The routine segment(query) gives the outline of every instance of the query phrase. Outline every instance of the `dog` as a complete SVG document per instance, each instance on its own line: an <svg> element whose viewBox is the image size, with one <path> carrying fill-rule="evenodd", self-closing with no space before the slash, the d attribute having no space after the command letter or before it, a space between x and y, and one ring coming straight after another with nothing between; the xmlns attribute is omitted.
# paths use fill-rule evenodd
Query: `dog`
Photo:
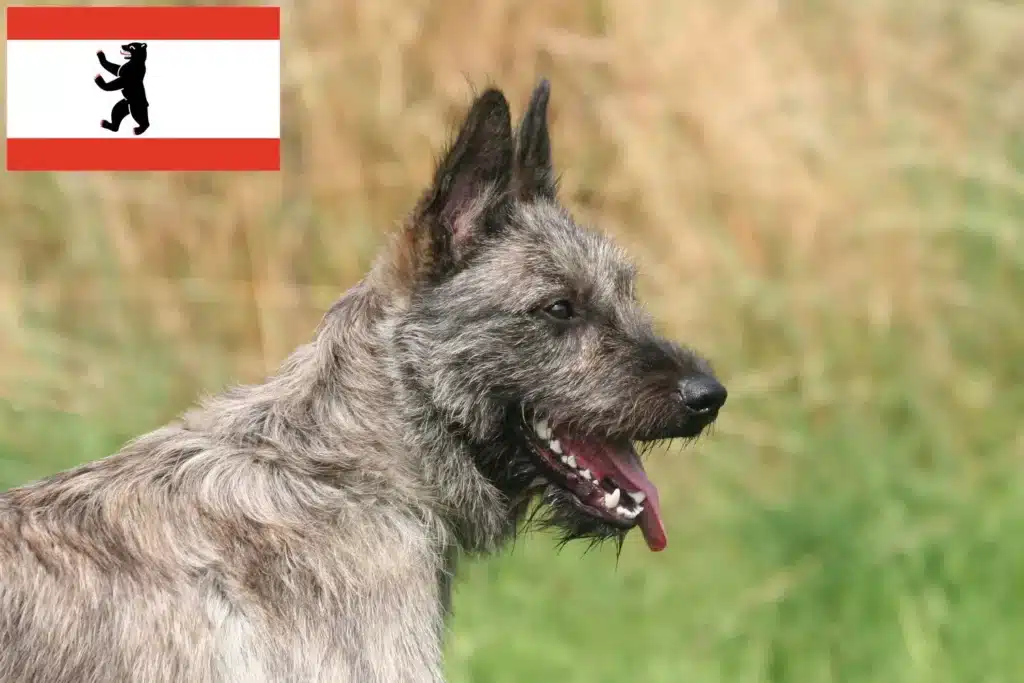
<svg viewBox="0 0 1024 683"><path fill-rule="evenodd" d="M704 357L656 334L635 293L635 266L607 236L578 225L558 201L547 118L550 87L545 79L534 90L526 112L515 130L504 93L491 87L475 98L464 122L406 223L390 237L368 273L328 310L310 343L299 348L262 384L231 388L109 456L0 495L0 680L4 683L281 683L435 683L443 680L442 648L455 564L463 556L497 551L513 538L531 509L567 539L618 540L636 526L655 552L667 544L657 491L646 474L633 444L697 436L715 420L728 395Z"/></svg>

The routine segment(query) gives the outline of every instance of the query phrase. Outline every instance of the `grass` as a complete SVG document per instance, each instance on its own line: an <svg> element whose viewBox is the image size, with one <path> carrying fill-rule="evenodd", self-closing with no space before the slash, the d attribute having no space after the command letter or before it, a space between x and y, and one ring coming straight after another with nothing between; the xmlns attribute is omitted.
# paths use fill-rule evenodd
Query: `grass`
<svg viewBox="0 0 1024 683"><path fill-rule="evenodd" d="M644 294L665 329L711 354L732 393L715 433L693 446L651 456L668 514L669 548L656 555L632 538L620 554L569 547L557 553L548 536L526 536L501 557L467 564L460 575L447 663L451 681L589 681L1015 683L1024 669L1024 551L1019 541L1024 531L1024 365L1024 89L1024 8L1013 2L934 0L813 1L695 0L398 3L308 1L284 12L284 172L280 175L10 175L0 184L0 485L5 488L114 451L125 439L169 420L204 391L259 378L307 336L328 304L365 270L385 230L401 218L428 177L433 155L466 105L469 83L497 82L519 111L539 72L553 80L552 125L564 199L582 219L596 221L625 243L641 264Z"/></svg>

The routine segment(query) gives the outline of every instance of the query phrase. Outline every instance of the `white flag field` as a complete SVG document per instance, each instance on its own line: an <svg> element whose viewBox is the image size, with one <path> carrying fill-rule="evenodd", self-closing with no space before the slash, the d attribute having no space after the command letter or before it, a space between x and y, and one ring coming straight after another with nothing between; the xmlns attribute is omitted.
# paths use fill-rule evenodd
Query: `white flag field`
<svg viewBox="0 0 1024 683"><path fill-rule="evenodd" d="M161 170L280 170L280 11L279 7L228 6L64 7L8 7L7 12L7 169L14 171Z"/></svg>

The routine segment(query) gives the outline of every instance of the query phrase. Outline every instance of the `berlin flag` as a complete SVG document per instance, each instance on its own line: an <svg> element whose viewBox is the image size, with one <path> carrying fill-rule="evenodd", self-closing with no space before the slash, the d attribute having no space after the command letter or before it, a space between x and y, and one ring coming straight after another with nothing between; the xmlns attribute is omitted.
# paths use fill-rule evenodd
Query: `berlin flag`
<svg viewBox="0 0 1024 683"><path fill-rule="evenodd" d="M7 8L7 170L18 171L148 170L280 170L280 8L265 6L35 6Z"/></svg>

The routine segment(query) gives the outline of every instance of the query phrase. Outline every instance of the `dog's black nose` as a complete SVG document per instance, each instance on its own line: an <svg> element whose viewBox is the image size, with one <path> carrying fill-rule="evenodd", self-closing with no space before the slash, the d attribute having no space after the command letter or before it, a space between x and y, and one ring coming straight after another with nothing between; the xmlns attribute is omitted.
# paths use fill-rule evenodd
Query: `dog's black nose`
<svg viewBox="0 0 1024 683"><path fill-rule="evenodd" d="M727 391L723 385L715 379L707 375L696 375L688 378L679 383L679 391L685 406L694 413L700 415L709 415L714 413L722 407L727 397Z"/></svg>

